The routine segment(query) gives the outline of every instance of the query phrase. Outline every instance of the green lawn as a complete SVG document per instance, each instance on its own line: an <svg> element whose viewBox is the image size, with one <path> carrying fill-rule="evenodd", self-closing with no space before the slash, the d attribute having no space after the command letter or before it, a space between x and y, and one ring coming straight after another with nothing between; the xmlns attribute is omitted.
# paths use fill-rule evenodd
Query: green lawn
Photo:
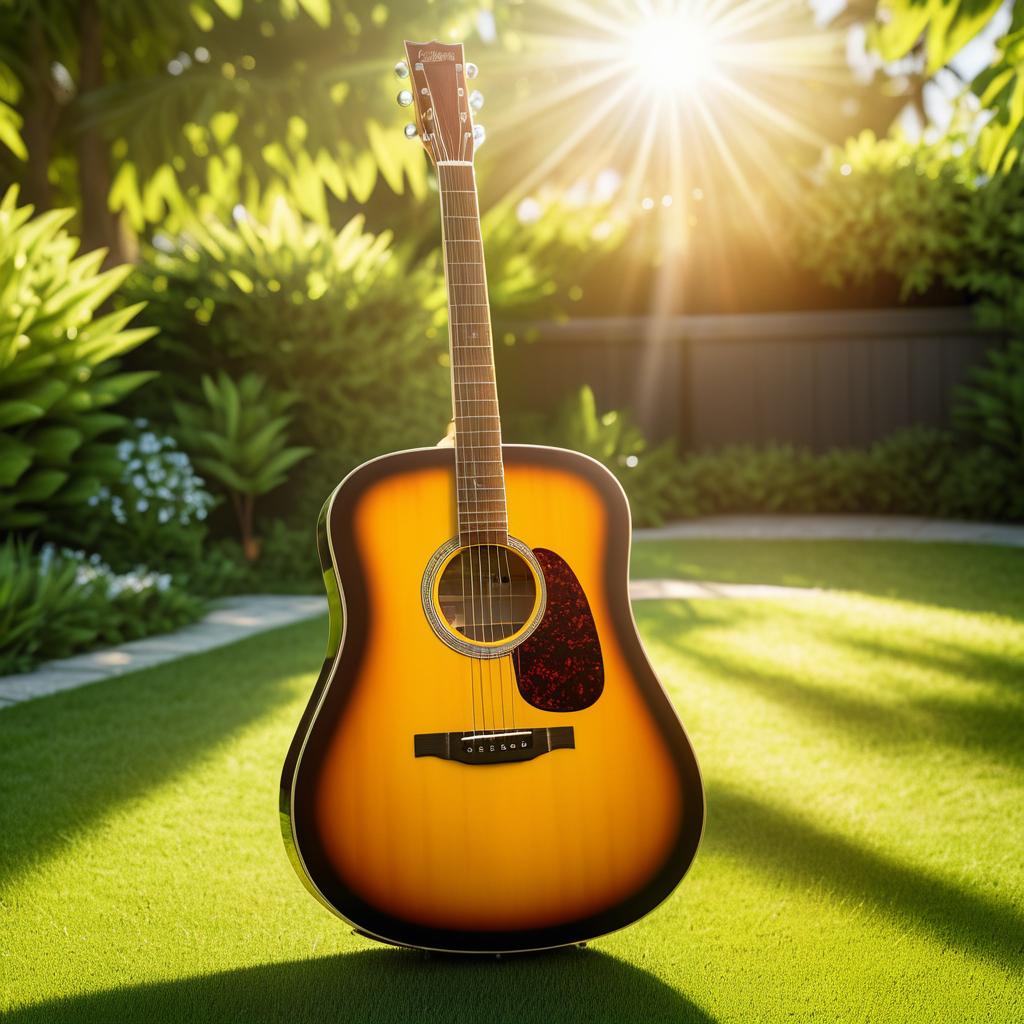
<svg viewBox="0 0 1024 1024"><path fill-rule="evenodd" d="M313 680L326 632L323 621L295 626L195 658L0 712L0 1009L11 1024L75 1021L514 1022L1021 1021L1024 1009L1024 552L963 546L840 543L661 542L637 547L634 575L814 585L831 591L816 601L648 602L635 608L650 653L692 734L707 780L709 817L704 844L692 872L670 901L638 925L579 950L504 960L429 959L355 938L304 892L285 859L278 834L275 791L283 753Z"/></svg>

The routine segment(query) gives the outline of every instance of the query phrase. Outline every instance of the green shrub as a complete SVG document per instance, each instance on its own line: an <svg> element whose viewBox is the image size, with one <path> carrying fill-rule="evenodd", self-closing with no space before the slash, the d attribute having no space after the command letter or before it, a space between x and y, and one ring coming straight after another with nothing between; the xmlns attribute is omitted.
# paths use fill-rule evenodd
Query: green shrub
<svg viewBox="0 0 1024 1024"><path fill-rule="evenodd" d="M155 364L164 374L158 385L167 399L201 401L200 378L223 371L235 378L252 371L300 398L293 430L295 443L313 448L317 454L296 472L281 512L297 525L314 521L327 490L355 465L383 452L432 442L442 435L450 414L449 375L446 369L445 306L442 278L435 262L414 263L407 252L393 248L389 233L375 236L364 231L362 217L353 218L341 231L305 222L283 202L276 202L265 221L241 214L233 224L211 222L159 248L149 249L128 290L129 297L147 300L146 320L162 330Z"/></svg>
<svg viewBox="0 0 1024 1024"><path fill-rule="evenodd" d="M0 395L0 529L33 528L73 515L104 483L118 480L122 468L114 447L104 439L128 421L109 409L154 375L148 372L119 373L113 360L152 336L156 329L126 327L142 307L140 303L100 317L96 312L126 277L129 267L99 272L104 253L97 251L76 257L78 242L61 229L74 211L52 211L31 219L32 207L17 207L17 191L11 188L0 202Z"/></svg>
<svg viewBox="0 0 1024 1024"><path fill-rule="evenodd" d="M0 547L0 675L24 671L41 661L64 657L104 644L115 644L178 628L198 618L203 610L202 602L179 589L168 574L152 573L141 567L119 576L98 557L47 546L35 553L27 542L8 537Z"/></svg>
<svg viewBox="0 0 1024 1024"><path fill-rule="evenodd" d="M1012 520L1024 519L1024 482L1014 478L1009 462L986 450L959 446L950 432L910 428L864 449L836 449L820 454L790 446L734 446L688 456L679 464L666 488L678 497L668 518L737 513L769 513L896 514L954 518Z"/></svg>
<svg viewBox="0 0 1024 1024"><path fill-rule="evenodd" d="M240 593L272 593L323 594L322 572L316 550L315 531L312 524L303 528L292 528L281 520L272 520L264 531L260 559L254 563L246 561L241 545L235 539L225 538L206 545L203 561L184 579L190 591L212 597Z"/></svg>
<svg viewBox="0 0 1024 1024"><path fill-rule="evenodd" d="M988 352L988 364L971 369L968 383L958 389L954 410L954 419L958 428L969 441L986 446L1011 461L1024 478L1024 341L1014 339L1004 350L994 349Z"/></svg>
<svg viewBox="0 0 1024 1024"><path fill-rule="evenodd" d="M246 374L236 383L222 371L215 380L204 374L201 382L205 401L202 405L176 401L172 404L179 423L179 433L186 448L193 454L197 467L224 488L234 509L240 530L243 551L248 561L256 561L260 552L260 542L255 533L254 510L255 498L276 488L285 482L289 470L312 451L308 448L286 446L291 417L288 413L297 397L267 387L265 380L258 374Z"/></svg>
<svg viewBox="0 0 1024 1024"><path fill-rule="evenodd" d="M903 299L937 288L954 289L979 302L979 319L988 326L1024 330L1024 175L1016 172L990 176L983 173L979 155L967 138L953 134L936 142L912 142L900 137L877 139L869 131L828 152L824 173L818 185L803 197L802 216L793 222L798 259L829 285L870 284L882 276L898 281Z"/></svg>

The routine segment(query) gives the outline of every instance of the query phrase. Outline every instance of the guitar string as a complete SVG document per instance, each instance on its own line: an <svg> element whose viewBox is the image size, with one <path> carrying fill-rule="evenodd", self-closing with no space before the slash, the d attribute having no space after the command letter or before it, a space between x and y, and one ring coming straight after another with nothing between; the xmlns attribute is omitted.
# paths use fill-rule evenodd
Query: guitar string
<svg viewBox="0 0 1024 1024"><path fill-rule="evenodd" d="M498 616L502 615L501 600L501 587L503 583L501 575L501 558L504 553L507 584L508 588L509 614L507 622L512 626L513 612L512 581L508 558L508 549L504 546L486 545L487 550L487 605L486 626L481 622L474 631L482 634L487 629L490 642L495 642L495 625L493 595L493 583L496 569L499 584L498 603ZM507 659L501 657L497 659L487 659L488 689L491 705L491 722L493 731L496 724L496 712L494 700L493 666L489 662L497 660L498 683L501 712L501 729L507 728L504 693L505 686L501 664ZM427 92L432 105L434 120L434 130L431 141L435 143L434 149L436 154L436 141L440 142L442 150L447 158L447 148L443 135L438 139L438 117L436 107L433 102L432 91L428 81ZM514 715L515 690L513 668L509 657L508 664L510 691L510 701ZM463 160L469 137L469 133L461 129L459 144L459 157ZM476 545L481 580L483 584L483 569L481 549L484 545ZM484 595L481 587L480 597L481 619L484 619ZM471 599L475 588L472 571L472 559L470 559ZM492 547L494 548L495 567L491 567ZM483 708L482 680L483 666L481 666L481 703ZM475 731L475 688L473 688L474 724ZM474 488L476 483L476 457L474 457ZM439 169L438 173L441 180L443 193L444 175ZM453 364L453 392L455 389L455 368ZM475 208L474 213L479 217L478 204L474 204ZM484 725L486 730L486 714L484 710ZM493 349L491 355L491 364L493 369ZM456 426L456 445L459 440ZM504 631L498 639L504 639ZM507 507L506 509L506 531L507 529ZM451 312L451 304L449 300L449 312ZM505 476L502 472L502 484ZM460 560L460 572L463 567ZM463 594L463 606L466 600Z"/></svg>
<svg viewBox="0 0 1024 1024"><path fill-rule="evenodd" d="M493 644L495 640L495 627L493 593L494 579L496 570L499 582L498 601L498 616L501 620L501 580L500 553L503 549L494 545L487 545L488 575L487 573L489 641ZM492 727L496 724L493 691L493 683L494 668L497 668L501 721L500 728L503 732L507 729L502 658L488 660L488 682L492 705ZM460 133L460 159L465 157L465 150L468 143L468 135L463 129ZM479 205L475 193L471 202L473 208L471 212L476 218L476 224L479 224ZM498 628L499 635L497 639L504 640L504 630L499 623ZM491 566L492 548L494 553L495 565L493 571ZM490 355L493 376L493 349ZM482 239L480 239L481 256L482 258ZM507 533L507 508L506 510L506 535ZM499 447L499 460L502 455ZM496 660L497 666L491 664ZM502 473L502 484L505 478Z"/></svg>
<svg viewBox="0 0 1024 1024"><path fill-rule="evenodd" d="M453 403L456 419L455 454L455 482L457 526L462 526L459 522L459 476L458 395L455 354L456 344L456 326L452 319L452 295L449 290L448 301L449 322L452 341L452 381ZM425 76L427 96L430 104L430 111L433 127L430 140L432 153L437 164L439 142L443 159L449 159L443 133L438 130L439 119L429 78ZM446 246L447 224L444 178L441 169L437 166L437 171L442 211L442 242L443 264L447 278L449 274ZM476 658L469 657L470 688L473 717L473 733L477 732L476 711ZM471 635L475 630L470 624L475 615L466 615L464 575L463 570L466 552L461 552L460 556L460 571L463 575L463 613L467 635ZM481 714L485 729L486 721L483 700L482 667L480 673ZM470 594L472 607L474 587L472 559L470 557ZM459 541L461 545L461 528Z"/></svg>
<svg viewBox="0 0 1024 1024"><path fill-rule="evenodd" d="M493 598L493 573L491 565L491 545L477 543L477 562L479 570L480 588L479 598L480 616L477 632L480 640L486 639L493 644L495 637L495 628ZM494 686L494 658L481 659L481 679L486 672L487 682L487 696L490 707L492 732L498 731L498 709L499 703L501 708L501 728L505 728L504 698L499 667L499 700L495 701ZM473 455L473 490L477 491L477 456ZM485 551L487 560L487 570L485 575L483 561ZM462 152L462 144L465 140L460 140L460 156ZM460 184L458 180L453 180L452 184ZM473 446L474 452L478 446Z"/></svg>

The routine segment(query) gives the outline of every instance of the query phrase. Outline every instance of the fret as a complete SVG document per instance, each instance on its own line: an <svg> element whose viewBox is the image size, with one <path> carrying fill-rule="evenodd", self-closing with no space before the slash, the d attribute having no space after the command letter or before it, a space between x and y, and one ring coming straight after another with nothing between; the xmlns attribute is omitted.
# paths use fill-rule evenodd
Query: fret
<svg viewBox="0 0 1024 1024"><path fill-rule="evenodd" d="M437 167L441 206L443 250L448 303L455 430L455 497L461 543L506 541L508 536L500 423L496 390L487 287L479 222L479 209L472 166L456 167L446 164Z"/></svg>

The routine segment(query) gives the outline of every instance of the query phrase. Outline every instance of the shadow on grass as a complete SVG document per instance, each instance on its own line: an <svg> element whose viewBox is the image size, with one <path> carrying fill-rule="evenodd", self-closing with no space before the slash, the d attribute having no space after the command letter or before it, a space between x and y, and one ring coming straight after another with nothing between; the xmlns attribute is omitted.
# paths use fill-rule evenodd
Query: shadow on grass
<svg viewBox="0 0 1024 1024"><path fill-rule="evenodd" d="M323 622L316 620L272 631L232 645L144 671L20 705L0 712L0 806L3 810L3 826L0 830L0 883L70 843L103 814L190 769L195 760L273 710L296 699L295 677L308 671L311 691L325 631Z"/></svg>
<svg viewBox="0 0 1024 1024"><path fill-rule="evenodd" d="M910 928L929 931L948 945L980 956L1016 972L1024 958L1024 916L1010 904L999 902L901 864L879 852L869 850L837 834L824 831L793 814L770 806L726 786L710 786L708 801L709 824L705 842L710 850L724 853L786 882L819 886L841 898L871 905L886 915L896 917Z"/></svg>
<svg viewBox="0 0 1024 1024"><path fill-rule="evenodd" d="M937 644L932 650L876 639L869 640L817 621L812 613L802 612L803 631L838 647L845 646L870 655L878 662L878 674L867 680L863 695L777 669L759 667L749 653L732 657L723 646L714 652L687 647L682 635L702 622L680 604L664 602L656 613L642 615L644 634L730 685L742 688L807 716L843 734L855 732L867 742L886 746L936 743L973 754L984 753L1024 767L1024 704L1019 696L1021 664L1016 656L974 651L951 643ZM964 699L945 693L901 696L897 702L879 700L875 689L883 679L898 680L903 668L921 668L989 686L989 696L973 692ZM802 614L790 608L790 615ZM745 610L744 615L760 614Z"/></svg>
<svg viewBox="0 0 1024 1024"><path fill-rule="evenodd" d="M679 993L645 971L596 951L575 949L507 959L432 957L410 951L380 949L305 961L279 963L204 976L105 991L14 1010L5 1018L7 1024L77 1024L142 1021L158 1024L243 1021L247 1024L344 1021L396 1024L407 1021L434 1024L514 1020L518 1024L548 1024L552 1021L664 1024L714 1024L713 1019Z"/></svg>

